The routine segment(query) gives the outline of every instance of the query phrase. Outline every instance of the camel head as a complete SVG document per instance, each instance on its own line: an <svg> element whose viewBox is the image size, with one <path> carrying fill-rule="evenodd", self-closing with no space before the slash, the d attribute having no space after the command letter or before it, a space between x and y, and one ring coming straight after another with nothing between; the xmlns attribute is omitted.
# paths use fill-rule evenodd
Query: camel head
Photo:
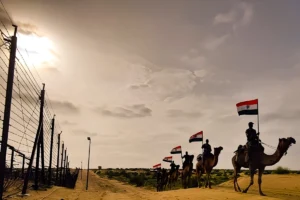
<svg viewBox="0 0 300 200"><path fill-rule="evenodd" d="M214 148L214 155L219 155L223 149L223 147L219 146L221 147L218 147Z"/></svg>
<svg viewBox="0 0 300 200"><path fill-rule="evenodd" d="M288 149L292 144L296 144L296 140L294 138L290 137L286 138L280 138L279 140L278 149L281 151L279 152L286 153Z"/></svg>

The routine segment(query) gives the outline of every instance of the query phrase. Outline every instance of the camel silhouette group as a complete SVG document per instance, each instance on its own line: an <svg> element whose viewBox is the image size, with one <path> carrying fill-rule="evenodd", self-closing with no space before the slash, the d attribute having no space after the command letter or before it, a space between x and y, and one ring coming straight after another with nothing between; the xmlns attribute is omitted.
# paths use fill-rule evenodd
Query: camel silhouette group
<svg viewBox="0 0 300 200"><path fill-rule="evenodd" d="M165 190L169 185L169 189L172 189L172 185L175 186L175 184L178 179L180 174L179 171L179 165L177 165L175 170L173 172L169 172L165 169L163 169L157 173L157 191L161 191Z"/></svg>
<svg viewBox="0 0 300 200"><path fill-rule="evenodd" d="M264 149L260 143L254 148L251 157L251 162L246 159L247 151L246 145L239 145L238 149L233 153L235 154L232 158L232 163L234 170L234 182L233 182L235 191L240 192L246 193L253 184L254 175L256 170L258 170L258 174L259 194L265 196L261 188L262 180L262 176L266 166L270 166L274 165L279 162L283 155L285 155L292 144L296 144L296 140L290 136L286 138L279 138L279 142L276 151L272 155L268 155L264 153ZM196 175L199 189L201 186L212 189L210 179L213 168L217 166L221 152L224 148L221 146L213 149L213 154L208 155L203 164L203 158L201 154L197 155L196 171ZM161 191L166 188L168 183L170 189L175 183L181 174L182 186L184 189L188 188L191 176L193 172L193 163L194 155L190 155L189 163L186 163L180 174L177 168L172 174L169 174L164 168L161 173L161 177L158 186L158 191ZM248 168L250 172L250 182L247 188L241 190L237 179L239 174L242 167L244 168ZM201 176L205 174L206 176L202 185L201 183Z"/></svg>

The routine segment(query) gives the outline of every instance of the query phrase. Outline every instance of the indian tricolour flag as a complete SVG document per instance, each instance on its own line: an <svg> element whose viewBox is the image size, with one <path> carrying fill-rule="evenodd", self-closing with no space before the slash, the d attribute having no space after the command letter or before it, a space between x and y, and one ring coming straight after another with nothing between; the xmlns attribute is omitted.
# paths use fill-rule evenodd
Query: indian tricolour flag
<svg viewBox="0 0 300 200"><path fill-rule="evenodd" d="M172 162L172 156L168 156L170 157L165 157L163 160L163 161L168 162Z"/></svg>
<svg viewBox="0 0 300 200"><path fill-rule="evenodd" d="M236 104L238 113L240 115L258 115L258 99L253 99L255 100L252 100L240 102Z"/></svg>
<svg viewBox="0 0 300 200"><path fill-rule="evenodd" d="M154 169L158 169L161 168L161 163L157 164L153 166Z"/></svg>
<svg viewBox="0 0 300 200"><path fill-rule="evenodd" d="M199 132L191 136L189 140L190 144L192 142L203 141L203 131Z"/></svg>
<svg viewBox="0 0 300 200"><path fill-rule="evenodd" d="M182 152L181 146L176 146L178 147L173 148L170 153L173 154L181 154Z"/></svg>

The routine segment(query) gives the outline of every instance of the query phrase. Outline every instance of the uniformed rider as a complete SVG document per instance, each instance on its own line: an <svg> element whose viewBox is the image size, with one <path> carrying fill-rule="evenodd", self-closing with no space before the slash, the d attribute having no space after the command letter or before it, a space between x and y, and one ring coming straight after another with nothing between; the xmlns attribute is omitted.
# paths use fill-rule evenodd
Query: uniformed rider
<svg viewBox="0 0 300 200"><path fill-rule="evenodd" d="M203 152L203 156L202 163L204 167L204 162L206 158L210 155L212 150L211 149L211 145L210 147L209 141L210 140L206 139L206 143L202 145Z"/></svg>
<svg viewBox="0 0 300 200"><path fill-rule="evenodd" d="M245 131L247 139L247 143L246 147L247 145L248 156L246 156L246 162L251 160L251 155L253 148L254 145L258 145L260 141L259 138L259 131L258 134L254 128L253 130L253 124L254 124L253 122L249 122L248 124L249 128Z"/></svg>

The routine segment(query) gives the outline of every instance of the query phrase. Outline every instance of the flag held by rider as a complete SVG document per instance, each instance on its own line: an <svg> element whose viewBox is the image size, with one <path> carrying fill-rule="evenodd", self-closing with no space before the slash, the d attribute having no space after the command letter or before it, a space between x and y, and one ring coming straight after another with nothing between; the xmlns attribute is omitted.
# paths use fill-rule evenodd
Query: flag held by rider
<svg viewBox="0 0 300 200"><path fill-rule="evenodd" d="M182 152L181 146L176 146L178 147L173 148L170 153L173 154L181 154Z"/></svg>
<svg viewBox="0 0 300 200"><path fill-rule="evenodd" d="M242 115L257 115L257 119L258 131L259 133L259 112L258 99L255 99L251 100L240 102L236 104L237 108L237 109L239 116Z"/></svg>
<svg viewBox="0 0 300 200"><path fill-rule="evenodd" d="M163 161L168 162L172 162L172 156L168 156L170 157L165 157L163 160Z"/></svg>
<svg viewBox="0 0 300 200"><path fill-rule="evenodd" d="M189 143L193 142L197 142L202 141L203 143L203 131L201 131L191 136L189 140Z"/></svg>
<svg viewBox="0 0 300 200"><path fill-rule="evenodd" d="M161 163L157 164L153 166L154 169L158 169L161 168Z"/></svg>
<svg viewBox="0 0 300 200"><path fill-rule="evenodd" d="M236 104L238 113L240 115L258 115L258 99L253 99L255 100L251 100L240 102Z"/></svg>

